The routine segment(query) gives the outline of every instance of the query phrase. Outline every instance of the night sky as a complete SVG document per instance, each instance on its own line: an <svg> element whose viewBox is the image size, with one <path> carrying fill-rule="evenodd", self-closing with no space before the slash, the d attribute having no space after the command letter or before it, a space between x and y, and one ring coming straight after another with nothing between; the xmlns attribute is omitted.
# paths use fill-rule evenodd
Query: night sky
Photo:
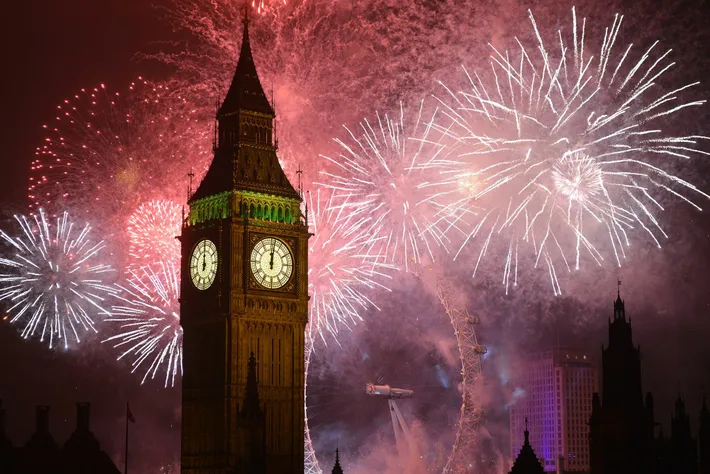
<svg viewBox="0 0 710 474"><path fill-rule="evenodd" d="M598 354L602 343L606 343L606 319L611 316L617 277L623 279L622 294L633 322L635 342L641 345L644 388L656 396L656 415L668 431L673 399L682 391L688 405L694 430L702 396L710 394L710 276L710 212L699 213L671 203L664 216L671 221L670 242L661 250L644 246L634 254L639 267L613 272L597 270L573 284L563 298L526 300L524 291L506 298L498 284L465 283L471 303L490 317L484 321L483 342L492 349L487 370L494 383L490 433L501 438L501 447L507 446L507 421L502 401L511 395L503 380L514 372L515 362L527 351L550 345L560 339L563 344L578 344ZM103 82L121 87L141 73L159 79L168 72L155 63L139 60L135 53L147 49L155 40L180 39L147 0L67 0L59 2L28 0L11 4L0 29L3 44L2 109L0 116L0 161L5 166L0 181L0 214L3 219L26 206L27 168L35 148L42 138L41 124L51 119L55 104L78 89ZM114 360L110 352L87 343L80 350L50 351L39 343L23 341L13 327L0 323L0 396L7 410L8 431L15 444L24 444L34 429L34 405L51 404L50 427L58 442L63 443L75 426L75 401L92 402L92 427L106 449L122 467L125 402L130 401L137 423L133 425L132 472L148 473L179 460L179 389L164 389L159 382L140 386L140 379ZM710 12L700 1L668 4L657 14L633 2L624 2L639 15L652 17L654 26L668 23L666 46L677 48L680 58L693 60L692 72L705 82L710 72L710 52L707 34L700 25ZM706 191L710 188L709 163L700 163L694 168L695 182ZM710 134L710 115L707 110L688 126L696 133ZM644 21L631 22L631 31L644 30ZM710 98L710 88L704 83L701 96ZM540 289L531 285L530 292Z"/></svg>

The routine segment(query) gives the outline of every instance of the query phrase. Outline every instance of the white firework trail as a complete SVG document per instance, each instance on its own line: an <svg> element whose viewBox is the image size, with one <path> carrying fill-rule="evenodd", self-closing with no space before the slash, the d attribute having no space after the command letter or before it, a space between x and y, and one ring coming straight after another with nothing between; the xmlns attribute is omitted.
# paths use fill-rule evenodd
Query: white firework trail
<svg viewBox="0 0 710 474"><path fill-rule="evenodd" d="M162 262L153 266L145 266L138 270L128 270L130 276L126 284L117 284L117 302L111 308L111 317L106 319L107 323L118 324L116 334L102 341L112 343L114 347L121 350L118 360L126 358L132 359L132 373L143 371L142 383L155 378L163 370L165 374L165 386L174 386L176 379L182 375L183 350L182 345L183 330L180 324L179 305L179 276L174 266L168 263Z"/></svg>
<svg viewBox="0 0 710 474"><path fill-rule="evenodd" d="M569 272L580 269L580 261L585 255L600 266L607 257L620 266L635 230L647 235L657 247L667 235L657 215L664 210L659 194L668 193L701 210L693 198L709 198L708 194L672 171L687 166L692 157L710 155L696 146L708 137L674 132L683 126L672 121L679 113L704 104L706 100L687 100L682 97L699 84L695 82L668 90L664 75L676 64L669 59L672 50L657 53L658 41L639 55L632 53L632 45L618 49L617 40L624 16L616 15L611 26L605 29L601 46L594 52L584 41L589 35L585 18L580 23L573 7L571 32L559 30L551 44L544 41L531 11L529 15L534 34L533 47L526 47L523 40L516 39L516 52L500 51L492 46L490 76L466 73L469 90L456 92L442 84L446 92L439 100L444 108L438 128L459 142L457 167L445 171L447 184L466 190L448 206L446 214L457 218L445 231L446 235L458 234L464 241L456 255L474 241L479 244L473 276L493 242L508 247L503 262L503 283L507 289L518 282L519 249L532 248L535 266L546 265L555 295L561 293L556 261Z"/></svg>
<svg viewBox="0 0 710 474"><path fill-rule="evenodd" d="M395 264L409 271L412 264L420 265L424 258L435 261L435 247L442 245L447 238L438 229L441 220L446 220L445 205L438 200L445 194L441 190L442 171L451 165L446 156L447 148L442 138L449 139L431 125L438 111L426 114L423 100L411 118L401 104L399 112L395 117L377 115L375 125L366 120L359 124L359 133L346 128L348 138L334 140L343 149L337 158L322 156L336 166L336 172L322 171L327 180L320 185L333 190L333 206L343 210L357 222L368 253L375 254L388 264Z"/></svg>
<svg viewBox="0 0 710 474"><path fill-rule="evenodd" d="M327 345L326 334L330 334L336 341L340 329L348 329L362 320L361 312L380 308L366 295L373 290L389 291L386 283L395 267L370 254L361 252L363 245L363 218L348 213L346 209L347 200L338 205L334 204L334 192L318 190L308 195L308 218L309 228L313 235L309 241L309 260L308 281L310 297L309 326L312 338L318 335Z"/></svg>
<svg viewBox="0 0 710 474"><path fill-rule="evenodd" d="M167 200L151 200L140 205L128 218L127 231L130 243L128 253L130 260L129 268L139 268L152 262L169 262L175 266L179 265L180 246L176 236L180 235L182 219L181 215L182 209L181 205L175 202Z"/></svg>
<svg viewBox="0 0 710 474"><path fill-rule="evenodd" d="M67 350L71 341L79 343L84 333L97 333L96 318L110 315L104 307L107 297L113 292L112 288L104 283L103 278L114 271L111 266L100 261L102 251L106 246L105 241L95 242L90 237L91 226L87 224L82 228L74 225L67 211L58 217L54 226L48 220L44 210L40 208L37 214L31 216L19 215L14 216L22 231L20 237L12 237L0 229L0 236L9 246L0 261L3 270L0 274L0 301L6 305L7 319L22 326L21 334L23 338L39 336L40 340L48 343L51 349L60 343Z"/></svg>

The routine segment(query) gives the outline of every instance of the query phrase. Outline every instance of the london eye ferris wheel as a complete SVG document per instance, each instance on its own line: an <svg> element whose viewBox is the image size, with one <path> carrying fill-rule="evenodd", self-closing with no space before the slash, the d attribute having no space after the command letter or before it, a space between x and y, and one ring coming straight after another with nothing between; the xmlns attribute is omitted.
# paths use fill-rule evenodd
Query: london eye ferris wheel
<svg viewBox="0 0 710 474"><path fill-rule="evenodd" d="M392 427L385 429L389 415L381 406L372 407L366 404L362 381L381 383L411 383L415 393L411 405L403 406L404 417L413 422L414 438L418 438L422 447L418 456L426 466L427 472L457 473L470 471L473 466L478 428L485 414L481 402L482 379L481 360L487 349L478 343L476 328L480 320L468 312L465 301L449 280L431 270L418 267L414 270L421 291L430 296L429 307L435 318L402 314L401 319L386 310L373 314L336 348L326 348L316 340L309 339L306 349L306 388L305 472L311 474L323 473L317 455L329 454L328 441L337 430L342 455L347 443L356 457L366 459L373 456L368 440L377 439L379 444L393 442ZM411 340L430 338L418 330L426 328L426 334L437 333L431 328L438 323L448 334L451 352L437 345L441 342L421 341L412 345ZM375 418L370 409L378 413L379 432L375 434L375 428L364 428L359 420ZM397 329L398 338L386 333L385 327L399 327L404 323L414 326L410 329ZM339 352L345 363L331 360ZM422 302L409 302L413 306L422 308ZM345 420L345 412L353 415L350 421ZM446 419L445 424L432 421ZM358 458L358 463L368 462ZM398 300L396 293L391 299ZM349 430L359 432L353 435ZM329 416L329 412L339 413Z"/></svg>

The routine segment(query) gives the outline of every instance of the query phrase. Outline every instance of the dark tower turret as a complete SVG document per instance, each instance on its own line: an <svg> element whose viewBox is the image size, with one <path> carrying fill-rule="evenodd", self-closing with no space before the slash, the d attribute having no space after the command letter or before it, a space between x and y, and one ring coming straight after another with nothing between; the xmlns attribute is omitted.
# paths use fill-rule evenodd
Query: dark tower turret
<svg viewBox="0 0 710 474"><path fill-rule="evenodd" d="M600 474L604 472L604 428L602 415L601 401L598 393L594 393L592 400L592 411L589 422L589 440L590 462L590 474Z"/></svg>
<svg viewBox="0 0 710 474"><path fill-rule="evenodd" d="M618 348L618 350L628 350L629 347L633 348L631 325L631 319L627 320L625 314L625 306L624 302L620 297L620 293L618 293L617 300L614 301L614 317L609 323L609 348Z"/></svg>
<svg viewBox="0 0 710 474"><path fill-rule="evenodd" d="M510 472L510 474L543 474L544 470L542 465L536 455L529 441L529 433L527 425L527 417L525 420L526 428L524 432L524 443L516 459Z"/></svg>
<svg viewBox="0 0 710 474"><path fill-rule="evenodd" d="M252 351L247 364L247 377L244 400L241 407L239 425L241 436L245 441L243 445L244 450L241 454L240 466L248 466L245 472L249 474L262 474L266 471L265 458L265 420L263 411L260 405L258 388L257 369L257 361Z"/></svg>
<svg viewBox="0 0 710 474"><path fill-rule="evenodd" d="M640 362L641 357L640 349L633 346L631 320L625 317L625 306L619 292L617 299L614 303L614 319L609 324L609 343L607 348L602 351L603 374L602 391L602 401L605 407L610 409L614 407L621 412L629 413L640 410L643 405Z"/></svg>
<svg viewBox="0 0 710 474"><path fill-rule="evenodd" d="M260 406L259 399L257 372L257 364L255 356L253 352L251 352L248 362L247 369L247 378L245 391L245 395L240 414L243 420L253 420L260 419L263 414Z"/></svg>
<svg viewBox="0 0 710 474"><path fill-rule="evenodd" d="M600 399L596 393L593 402L593 412L590 421L590 464L592 474L648 474L652 458L649 453L653 448L653 402L651 396L644 402L641 382L640 349L633 346L631 320L625 316L625 305L618 290L616 300L613 304L614 316L609 322L609 343L607 348L602 347L602 393Z"/></svg>
<svg viewBox="0 0 710 474"><path fill-rule="evenodd" d="M340 464L339 457L339 449L336 449L336 454L335 463L333 469L332 468L331 474L343 474L343 470Z"/></svg>
<svg viewBox="0 0 710 474"><path fill-rule="evenodd" d="M697 448L696 441L691 435L690 424L690 418L686 411L684 401L679 393L675 406L671 421L671 456L673 460L674 468L674 474L693 474L697 473L697 456L696 452Z"/></svg>

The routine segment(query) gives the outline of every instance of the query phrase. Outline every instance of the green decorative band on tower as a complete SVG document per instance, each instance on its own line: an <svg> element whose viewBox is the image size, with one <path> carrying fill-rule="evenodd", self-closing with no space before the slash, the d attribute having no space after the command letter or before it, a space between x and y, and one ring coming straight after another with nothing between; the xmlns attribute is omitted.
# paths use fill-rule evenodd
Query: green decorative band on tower
<svg viewBox="0 0 710 474"><path fill-rule="evenodd" d="M246 191L232 191L218 194L193 201L190 205L190 211L188 219L188 225L194 225L211 220L222 219L233 216L287 224L297 224L301 222L300 200Z"/></svg>
<svg viewBox="0 0 710 474"><path fill-rule="evenodd" d="M190 204L189 225L193 225L210 220L226 218L230 216L230 207L229 199L231 192L225 192L218 194L194 201Z"/></svg>
<svg viewBox="0 0 710 474"><path fill-rule="evenodd" d="M301 214L299 200L247 191L235 192L235 209L239 209L239 216L244 217L255 218L267 221L291 224L295 224L299 223Z"/></svg>

